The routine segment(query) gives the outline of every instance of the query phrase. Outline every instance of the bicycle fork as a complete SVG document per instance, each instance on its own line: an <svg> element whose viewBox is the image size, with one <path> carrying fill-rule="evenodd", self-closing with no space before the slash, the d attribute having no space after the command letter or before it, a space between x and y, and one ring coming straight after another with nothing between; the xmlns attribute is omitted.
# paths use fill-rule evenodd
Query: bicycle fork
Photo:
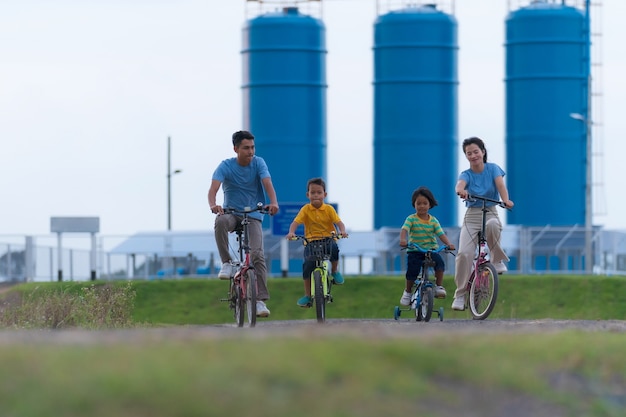
<svg viewBox="0 0 626 417"><path fill-rule="evenodd" d="M325 267L316 267L313 272L311 282L311 296L314 301L317 290L315 283L315 279L313 279L313 274L314 276L315 271L319 271L322 278L322 292L325 298L328 302L332 302L331 289L332 284L330 283L329 274L329 268Z"/></svg>

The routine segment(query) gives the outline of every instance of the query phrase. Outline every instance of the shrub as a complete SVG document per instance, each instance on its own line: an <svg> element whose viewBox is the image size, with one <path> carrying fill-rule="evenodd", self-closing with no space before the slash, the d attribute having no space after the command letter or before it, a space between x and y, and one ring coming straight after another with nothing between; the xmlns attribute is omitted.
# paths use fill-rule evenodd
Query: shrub
<svg viewBox="0 0 626 417"><path fill-rule="evenodd" d="M136 293L131 283L120 285L105 284L74 287L69 286L58 288L51 286L39 287L16 302L6 303L0 310L0 325L5 327L26 328L58 328L77 327L94 329L128 327L132 325L131 317Z"/></svg>

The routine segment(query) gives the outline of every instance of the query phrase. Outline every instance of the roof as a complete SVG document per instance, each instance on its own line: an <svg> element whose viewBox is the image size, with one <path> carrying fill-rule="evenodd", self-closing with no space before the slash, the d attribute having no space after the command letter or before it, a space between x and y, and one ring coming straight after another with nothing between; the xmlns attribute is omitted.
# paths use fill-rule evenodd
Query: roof
<svg viewBox="0 0 626 417"><path fill-rule="evenodd" d="M211 253L218 253L213 231L187 231L183 232L177 231L169 231L167 232L141 232L133 235L115 247L109 252L112 254L144 254L156 255L160 257L184 257L191 253L199 258L209 259Z"/></svg>

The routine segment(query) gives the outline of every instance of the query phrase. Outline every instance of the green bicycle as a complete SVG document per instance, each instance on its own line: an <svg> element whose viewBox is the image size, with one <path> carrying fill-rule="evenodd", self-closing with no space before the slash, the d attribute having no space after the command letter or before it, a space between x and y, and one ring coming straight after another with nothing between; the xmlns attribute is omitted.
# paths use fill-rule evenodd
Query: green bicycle
<svg viewBox="0 0 626 417"><path fill-rule="evenodd" d="M332 284L332 279L330 276L331 267L330 262L332 242L342 238L338 234L331 237L309 238L300 235L296 235L290 240L302 240L310 257L315 259L315 267L311 274L311 294L312 302L315 306L316 314L318 323L324 323L326 319L326 304L334 301L331 294Z"/></svg>

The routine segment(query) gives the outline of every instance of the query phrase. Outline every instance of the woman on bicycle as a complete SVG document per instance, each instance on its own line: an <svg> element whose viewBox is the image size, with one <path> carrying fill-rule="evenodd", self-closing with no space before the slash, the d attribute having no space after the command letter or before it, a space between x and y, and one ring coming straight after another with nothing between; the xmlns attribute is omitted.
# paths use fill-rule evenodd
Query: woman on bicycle
<svg viewBox="0 0 626 417"><path fill-rule="evenodd" d="M310 202L302 207L291 224L286 239L294 238L296 229L300 224L304 224L306 239L330 237L334 234L337 228L342 237L348 237L345 226L333 207L324 202L327 195L324 180L320 178L312 178L307 183L307 191L306 195ZM305 308L311 306L311 274L315 268L315 259L311 259L306 247L304 251L303 274L305 295L297 301L297 305ZM335 284L340 285L344 284L344 279L338 269L339 249L334 239L331 243L331 273Z"/></svg>
<svg viewBox="0 0 626 417"><path fill-rule="evenodd" d="M470 164L470 168L460 173L455 189L456 194L464 200L467 208L460 233L459 245L455 265L455 277L456 289L452 309L462 311L465 307L466 286L470 275L478 240L478 234L482 227L482 202L467 201L468 195L474 195L502 201L508 208L512 208L514 204L509 198L509 194L503 178L505 174L501 167L494 163L487 162L487 151L484 143L479 137L471 137L464 140L462 146L463 151ZM489 211L486 218L486 238L490 253L490 260L499 274L506 272L507 268L505 264L509 259L500 246L500 239L502 227L495 204L487 202Z"/></svg>
<svg viewBox="0 0 626 417"><path fill-rule="evenodd" d="M416 212L407 217L402 227L400 235L400 247L407 247L408 242L413 243L425 250L433 250L438 248L437 237L451 250L456 249L450 241L436 218L429 214L429 210L438 204L431 191L426 187L420 187L412 193L412 204ZM411 303L412 288L421 270L425 257L425 253L408 247L407 254L406 286L400 301L401 305L407 306ZM436 263L435 270L436 283L435 298L445 298L447 294L444 287L442 286L445 267L442 256L438 253L431 253L431 258Z"/></svg>

